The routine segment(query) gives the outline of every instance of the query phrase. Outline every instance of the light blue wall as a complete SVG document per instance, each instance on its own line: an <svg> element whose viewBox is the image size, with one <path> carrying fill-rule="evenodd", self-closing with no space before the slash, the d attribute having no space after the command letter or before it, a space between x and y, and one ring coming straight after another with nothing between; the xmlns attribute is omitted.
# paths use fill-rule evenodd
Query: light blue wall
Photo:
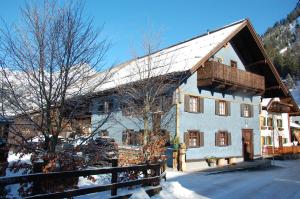
<svg viewBox="0 0 300 199"><path fill-rule="evenodd" d="M122 144L122 132L126 130L127 129L132 129L136 131L143 129L143 121L131 116L123 116L121 111L119 108L118 102L115 100L114 102L115 106L115 110L111 115L108 120L99 130L106 130L109 132L109 136L115 139L118 144ZM92 125L92 130L93 130L97 129L102 122L107 116L106 114L101 113L97 111L97 109L101 100L105 100L105 98L97 98L92 101L92 115L91 119ZM172 106L172 107L168 113L167 113L162 117L161 126L162 129L165 129L170 132L171 135L174 135L176 126L175 125L175 119L176 119L175 115L176 111L175 106ZM149 125L152 125L150 119L150 121Z"/></svg>
<svg viewBox="0 0 300 199"><path fill-rule="evenodd" d="M243 98L239 96L234 96L226 94L224 97L221 93L213 92L206 90L199 90L197 87L197 74L195 73L183 84L180 87L183 99L183 94L189 94L204 97L204 113L194 113L184 112L184 104L183 100L179 107L180 107L180 114L179 118L180 124L180 132L181 142L183 142L184 134L187 130L198 130L204 133L204 146L199 148L193 148L187 149L187 159L203 159L208 156L224 157L228 156L242 156L242 129L245 128L253 129L254 135L254 154L259 156L260 152L259 118L259 109L260 97L258 96L252 98ZM215 132L220 130L225 130L231 133L232 145L225 147L219 147L215 146ZM231 116L221 116L215 115L215 99L219 99L226 100L231 102ZM244 118L240 116L240 103L245 103L252 104L254 109L253 118Z"/></svg>
<svg viewBox="0 0 300 199"><path fill-rule="evenodd" d="M245 70L245 67L240 58L235 51L230 43L227 44L229 45L227 45L218 51L214 56L215 57L222 58L223 62L223 64L231 66L230 65L232 60L237 62L237 67L242 70Z"/></svg>

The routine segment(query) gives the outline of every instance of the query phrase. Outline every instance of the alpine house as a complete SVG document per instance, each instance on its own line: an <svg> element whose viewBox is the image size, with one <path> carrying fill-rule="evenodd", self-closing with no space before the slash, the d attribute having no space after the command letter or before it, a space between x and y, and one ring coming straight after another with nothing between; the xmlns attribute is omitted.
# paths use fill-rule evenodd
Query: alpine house
<svg viewBox="0 0 300 199"><path fill-rule="evenodd" d="M284 98L290 97L288 91L282 82L274 66L268 57L258 36L249 20L245 19L174 45L155 52L150 55L129 61L114 68L110 81L106 83L102 89L108 91L112 91L121 85L133 85L143 81L148 81L148 77L140 78L135 71L137 65L142 66L144 71L149 70L147 62L151 59L169 64L158 64L152 77L171 74L181 74L179 83L172 87L165 93L165 97L169 100L171 108L167 111L161 111L159 121L162 125L168 119L168 125L163 128L170 133L171 139L177 136L180 143L185 143L187 148L185 160L189 162L200 162L212 156L219 158L235 158L239 160L250 160L261 155L260 123L259 118L261 99L277 97ZM111 109L115 119L107 121L100 129L121 144L137 144L137 142L127 139L132 139L134 133L143 129L143 123L133 119L132 115L126 111L116 97L111 97L113 92L102 92L103 94L94 98L91 107L91 121L93 130L97 124ZM132 134L128 135L128 129Z"/></svg>

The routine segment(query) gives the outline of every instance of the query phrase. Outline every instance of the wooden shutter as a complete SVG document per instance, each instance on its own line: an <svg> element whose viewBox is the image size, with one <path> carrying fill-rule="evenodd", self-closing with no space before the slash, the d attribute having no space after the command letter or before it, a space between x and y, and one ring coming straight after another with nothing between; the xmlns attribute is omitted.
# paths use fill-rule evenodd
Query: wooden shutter
<svg viewBox="0 0 300 199"><path fill-rule="evenodd" d="M200 132L200 146L204 146L204 132Z"/></svg>
<svg viewBox="0 0 300 199"><path fill-rule="evenodd" d="M227 133L227 145L231 145L231 133Z"/></svg>
<svg viewBox="0 0 300 199"><path fill-rule="evenodd" d="M226 106L225 111L227 112L225 112L227 116L230 116L231 114L230 102L228 101L226 101Z"/></svg>
<svg viewBox="0 0 300 199"><path fill-rule="evenodd" d="M217 100L215 100L215 115L219 115L219 101Z"/></svg>
<svg viewBox="0 0 300 199"><path fill-rule="evenodd" d="M220 141L219 137L219 133L217 131L215 134L215 146L219 146Z"/></svg>
<svg viewBox="0 0 300 199"><path fill-rule="evenodd" d="M198 111L196 112L203 113L204 111L204 99L200 97L199 97L197 101L197 105Z"/></svg>
<svg viewBox="0 0 300 199"><path fill-rule="evenodd" d="M249 105L249 117L253 117L253 105Z"/></svg>
<svg viewBox="0 0 300 199"><path fill-rule="evenodd" d="M198 131L196 131L197 139L197 147L200 147L201 144L199 143L201 143L200 140L201 139L200 132Z"/></svg>
<svg viewBox="0 0 300 199"><path fill-rule="evenodd" d="M184 142L187 148L188 146L189 148L189 132L185 132L184 135Z"/></svg>
<svg viewBox="0 0 300 199"><path fill-rule="evenodd" d="M185 112L189 112L190 110L189 104L189 100L190 96L188 95L184 95L184 110Z"/></svg>

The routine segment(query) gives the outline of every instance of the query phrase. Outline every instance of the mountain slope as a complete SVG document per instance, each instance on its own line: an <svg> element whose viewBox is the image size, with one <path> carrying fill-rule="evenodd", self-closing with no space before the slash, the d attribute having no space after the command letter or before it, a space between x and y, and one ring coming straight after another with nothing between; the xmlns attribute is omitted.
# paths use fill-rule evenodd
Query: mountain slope
<svg viewBox="0 0 300 199"><path fill-rule="evenodd" d="M294 10L289 13L286 18L281 20L277 22L262 35L262 39L265 48L270 57L274 63L281 76L281 77L285 78L289 73L295 78L300 79L300 16L300 4L298 3Z"/></svg>

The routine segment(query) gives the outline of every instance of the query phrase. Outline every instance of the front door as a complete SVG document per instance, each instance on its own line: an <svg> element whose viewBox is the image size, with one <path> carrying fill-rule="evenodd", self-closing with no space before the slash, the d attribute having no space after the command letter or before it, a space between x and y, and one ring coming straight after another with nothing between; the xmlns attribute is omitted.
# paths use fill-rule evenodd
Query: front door
<svg viewBox="0 0 300 199"><path fill-rule="evenodd" d="M242 129L242 139L243 151L243 155L244 161L254 160L253 159L254 154L253 145L253 130L251 129Z"/></svg>

